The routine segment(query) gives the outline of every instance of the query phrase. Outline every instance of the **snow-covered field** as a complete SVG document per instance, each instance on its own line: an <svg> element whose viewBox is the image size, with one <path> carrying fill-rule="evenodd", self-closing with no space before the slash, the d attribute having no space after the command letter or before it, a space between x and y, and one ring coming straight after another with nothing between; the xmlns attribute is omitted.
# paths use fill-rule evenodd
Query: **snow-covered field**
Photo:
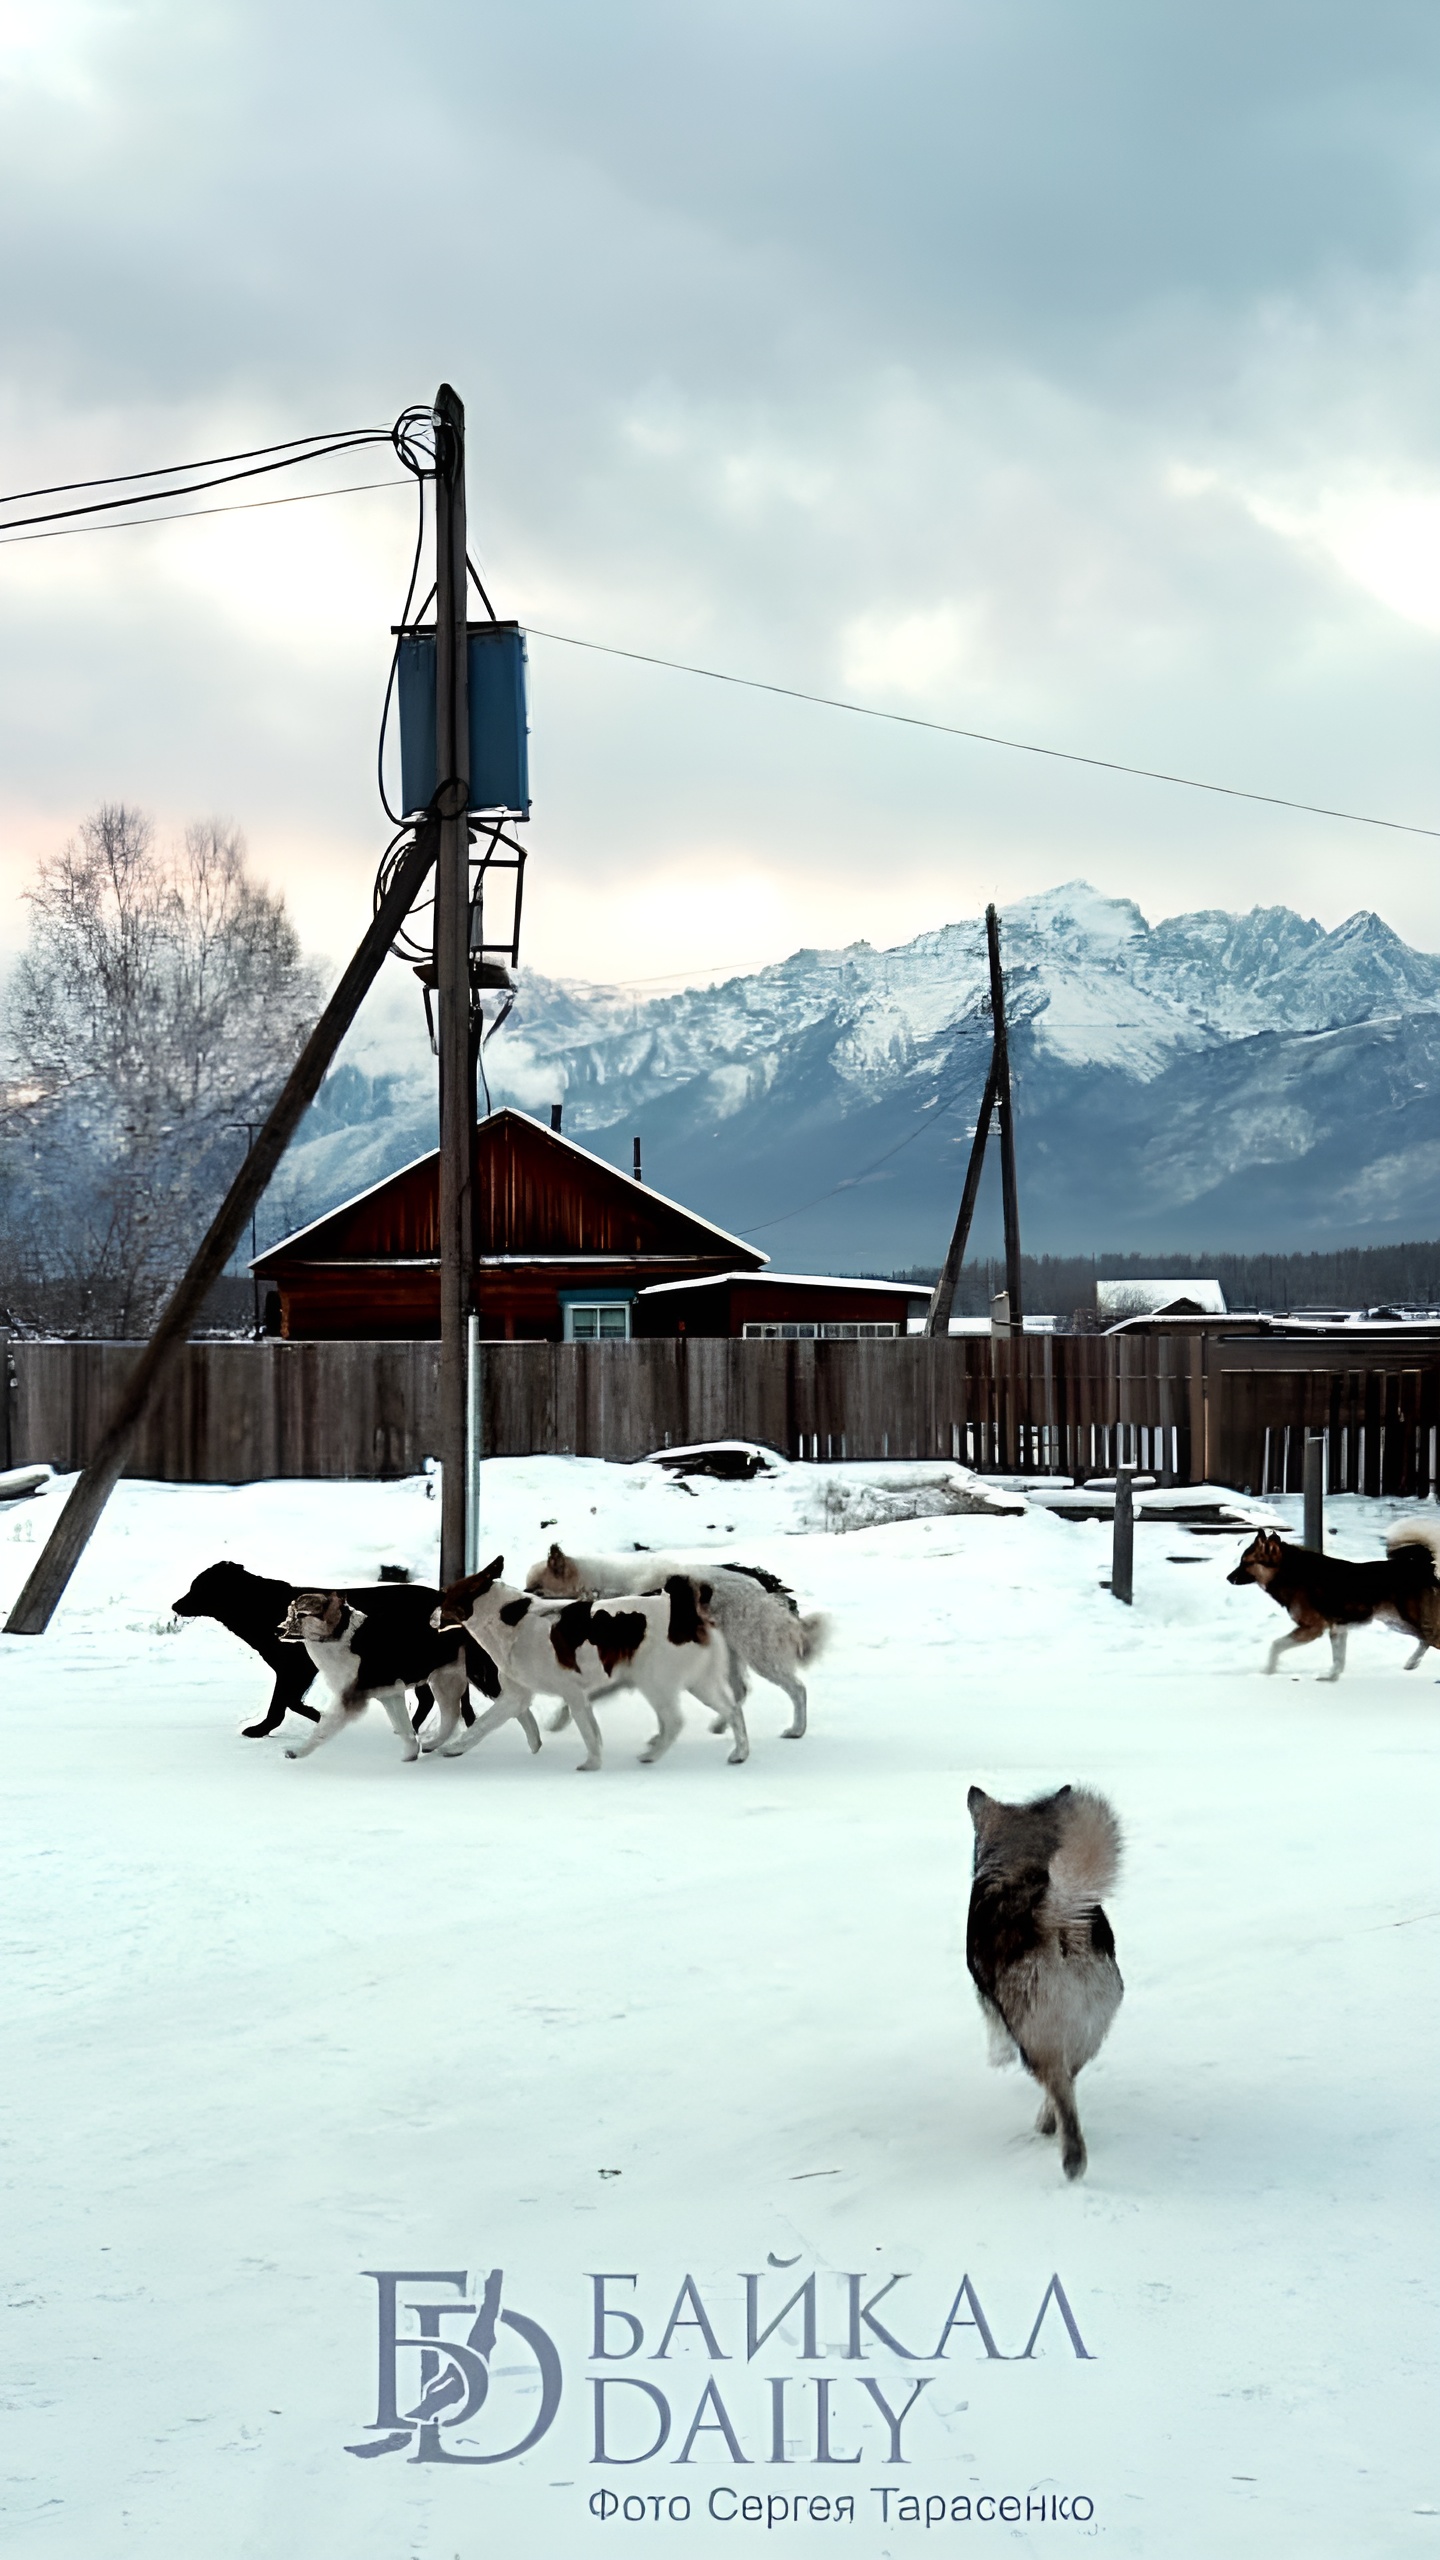
<svg viewBox="0 0 1440 2560"><path fill-rule="evenodd" d="M568 1732L531 1761L513 1724L463 1760L404 1766L381 1716L300 1766L236 1731L268 1695L265 1670L216 1626L169 1616L195 1569L225 1553L291 1579L364 1578L390 1559L433 1574L439 1511L426 1484L121 1487L47 1637L0 1644L9 1845L3 1889L6 2553L52 2560L512 2560L790 2545L855 2554L1090 2543L1143 2560L1346 2560L1430 2549L1440 2526L1434 2469L1436 1680L1382 1630L1354 1635L1344 1682L1323 1686L1324 1645L1261 1677L1279 1613L1224 1579L1240 1540L1141 1526L1133 1611L1104 1593L1109 1532L1045 1516L933 1516L835 1532L835 1523L905 1505L906 1470L791 1469L769 1484L676 1488L656 1471L538 1458L486 1470L484 1546L522 1572L555 1533L575 1545L690 1544L773 1565L835 1623L801 1745L779 1739L786 1702L756 1689L749 1765L732 1769L698 1709L668 1761L638 1766L648 1715L628 1700L605 1709L606 1767L581 1778ZM1108 2046L1079 2084L1091 2173L1067 2188L1020 2075L992 2072L963 1959L971 1782L1017 1797L1069 1779L1109 1793L1128 1837L1112 1915L1128 1994ZM489 2270L504 2269L491 2396L468 2423L377 2446L377 2271L401 2270L398 2300L477 2304ZM0 1510L0 1599L12 1599L63 1494ZM1328 1512L1339 1550L1367 1554L1397 1507L1339 1501ZM816 2338L796 2312L747 2358L747 2274L758 2331L815 2271ZM533 2451L503 2460L541 2409L549 2338L563 2396ZM464 2341L471 2318L400 2311L399 2327ZM427 2374L401 2347L397 2409L414 2409ZM612 2456L593 2460L597 2381Z"/></svg>

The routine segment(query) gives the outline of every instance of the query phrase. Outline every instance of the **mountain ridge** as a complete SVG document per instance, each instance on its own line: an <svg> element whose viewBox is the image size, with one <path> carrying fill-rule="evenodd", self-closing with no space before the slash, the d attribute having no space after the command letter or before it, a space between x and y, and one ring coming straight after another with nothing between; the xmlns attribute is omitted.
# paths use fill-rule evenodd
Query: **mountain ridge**
<svg viewBox="0 0 1440 2560"><path fill-rule="evenodd" d="M1036 1250L1313 1245L1440 1228L1440 957L1412 949L1371 909L1329 929L1285 906L1192 910L1149 924L1139 906L1073 880L1001 909L1025 1241ZM510 1020L485 1052L491 1094L536 1111L563 1098L567 1132L627 1169L633 1131L656 1185L762 1245L800 1268L887 1268L939 1257L948 1238L988 1054L988 979L983 918L949 922L895 946L807 947L756 972L642 1001L621 988L581 988L524 971ZM292 1158L285 1190L310 1215L434 1144L433 1068L428 1057L390 1060L361 1034L323 1089ZM996 1215L987 1168L975 1248L985 1252Z"/></svg>

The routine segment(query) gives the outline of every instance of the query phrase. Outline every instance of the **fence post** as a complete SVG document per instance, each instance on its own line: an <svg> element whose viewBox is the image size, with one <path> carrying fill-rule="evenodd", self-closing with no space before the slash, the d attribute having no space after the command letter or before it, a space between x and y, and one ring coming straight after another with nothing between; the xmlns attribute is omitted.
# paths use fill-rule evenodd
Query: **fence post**
<svg viewBox="0 0 1440 2560"><path fill-rule="evenodd" d="M1303 1544L1307 1550L1323 1550L1324 1536L1323 1502L1326 1438L1324 1434L1307 1433L1303 1453Z"/></svg>
<svg viewBox="0 0 1440 2560"><path fill-rule="evenodd" d="M1127 1605L1133 1604L1133 1540L1134 1534L1133 1471L1119 1468L1115 1476L1113 1547L1111 1589L1113 1596Z"/></svg>

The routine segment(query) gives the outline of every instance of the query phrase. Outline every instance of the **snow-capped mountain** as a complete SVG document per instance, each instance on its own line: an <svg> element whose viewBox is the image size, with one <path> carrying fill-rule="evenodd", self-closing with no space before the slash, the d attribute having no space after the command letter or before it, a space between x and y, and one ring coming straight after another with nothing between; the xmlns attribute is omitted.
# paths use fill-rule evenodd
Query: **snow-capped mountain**
<svg viewBox="0 0 1440 2560"><path fill-rule="evenodd" d="M1358 913L1332 932L1286 908L1193 912L1150 926L1138 907L1074 882L1002 910L1024 1234L1032 1250L1281 1247L1440 1233L1440 958L1410 949L1376 914ZM528 977L486 1060L492 1094L537 1110L563 1097L566 1130L628 1168L632 1132L642 1137L647 1178L733 1230L752 1233L779 1267L888 1269L939 1258L948 1237L988 1055L988 976L983 919L949 924L899 947L802 951L754 975L647 1001ZM434 1101L429 1059L387 1060L361 1039L329 1081L292 1160L289 1189L310 1211L363 1185L434 1142ZM995 1218L983 1196L975 1247L988 1250Z"/></svg>

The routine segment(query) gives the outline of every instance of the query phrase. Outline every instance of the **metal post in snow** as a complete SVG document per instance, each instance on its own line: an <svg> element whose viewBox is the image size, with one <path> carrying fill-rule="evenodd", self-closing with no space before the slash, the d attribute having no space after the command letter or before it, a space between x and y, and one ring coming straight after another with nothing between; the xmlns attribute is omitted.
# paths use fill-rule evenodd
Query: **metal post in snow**
<svg viewBox="0 0 1440 2560"><path fill-rule="evenodd" d="M1307 1433L1303 1453L1303 1522L1302 1541L1305 1548L1318 1552L1323 1549L1324 1539L1323 1501L1326 1447L1326 1435Z"/></svg>
<svg viewBox="0 0 1440 2560"><path fill-rule="evenodd" d="M467 1324L467 1374L465 1571L467 1575L477 1571L479 1554L481 1445L481 1358L478 1313L471 1311Z"/></svg>
<svg viewBox="0 0 1440 2560"><path fill-rule="evenodd" d="M1112 1575L1110 1587L1114 1597L1128 1605L1133 1603L1133 1553L1134 1539L1133 1472L1127 1468L1116 1472L1115 1484Z"/></svg>

